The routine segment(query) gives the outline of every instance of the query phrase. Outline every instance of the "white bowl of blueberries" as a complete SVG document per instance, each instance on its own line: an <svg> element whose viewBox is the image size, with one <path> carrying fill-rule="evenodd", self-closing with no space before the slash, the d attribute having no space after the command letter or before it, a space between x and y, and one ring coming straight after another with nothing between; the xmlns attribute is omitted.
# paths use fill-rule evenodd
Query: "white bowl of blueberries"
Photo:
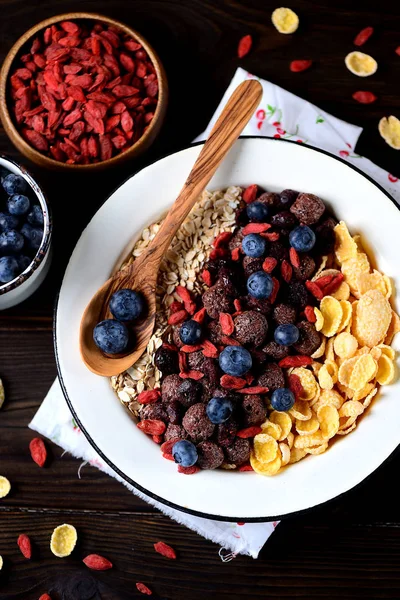
<svg viewBox="0 0 400 600"><path fill-rule="evenodd" d="M0 155L0 311L13 306L28 298L37 289L44 279L49 269L51 258L51 246L52 224L51 216L46 198L42 190L37 183L25 169L10 159Z"/></svg>

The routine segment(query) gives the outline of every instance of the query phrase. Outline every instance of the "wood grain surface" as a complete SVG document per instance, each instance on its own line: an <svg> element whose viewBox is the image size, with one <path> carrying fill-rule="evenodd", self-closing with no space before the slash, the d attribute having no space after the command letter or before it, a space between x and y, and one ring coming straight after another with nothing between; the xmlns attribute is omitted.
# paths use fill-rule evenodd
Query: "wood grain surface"
<svg viewBox="0 0 400 600"><path fill-rule="evenodd" d="M217 546L154 511L117 482L86 465L77 476L80 462L53 445L49 466L41 470L30 460L28 446L32 433L26 428L56 375L52 341L52 314L54 301L71 251L86 223L112 190L142 166L186 145L204 128L238 65L293 92L341 118L365 128L355 149L400 178L400 154L386 145L376 129L381 116L400 115L400 57L393 52L400 43L400 10L394 1L294 0L289 5L300 15L300 29L294 36L280 36L270 24L270 12L280 4L267 0L97 0L34 2L23 0L0 0L0 51L2 60L16 39L39 20L78 8L103 13L125 22L145 35L164 61L170 86L170 104L165 126L153 148L141 158L106 173L80 176L50 173L28 164L47 191L55 215L55 251L51 272L41 289L24 304L0 314L0 375L5 383L7 400L0 414L0 472L13 482L12 494L0 502L0 553L6 562L0 577L0 600L37 600L46 590L54 600L121 600L141 597L134 584L141 580L153 589L155 598L172 600L223 599L362 599L400 598L400 519L397 486L400 458L398 453L360 487L326 505L282 522L256 560L241 556L229 563L221 563ZM376 31L364 49L378 59L379 69L371 79L358 79L345 69L343 60L360 28L373 25ZM71 521L79 530L79 546L71 559L57 559L49 551L49 538L55 525ZM81 562L82 556L94 552L103 554L115 564L114 570L102 573L90 572ZM34 542L34 557L28 562L19 553L16 542L19 533L28 532ZM253 51L240 62L235 55L238 39L249 32L255 37ZM171 562L156 554L151 545L160 539L172 544L180 556ZM378 96L377 103L363 107L352 99L353 92L367 88ZM294 74L287 68L291 59L311 58L315 63L308 72ZM4 133L0 130L0 151L21 159Z"/></svg>

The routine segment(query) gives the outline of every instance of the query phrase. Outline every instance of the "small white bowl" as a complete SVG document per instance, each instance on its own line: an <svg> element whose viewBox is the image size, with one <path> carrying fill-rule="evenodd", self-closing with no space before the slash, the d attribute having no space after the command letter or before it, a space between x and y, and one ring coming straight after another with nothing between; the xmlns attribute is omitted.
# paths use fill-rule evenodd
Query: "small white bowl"
<svg viewBox="0 0 400 600"><path fill-rule="evenodd" d="M196 145L152 164L129 179L105 202L84 231L72 255L63 280L56 317L55 341L59 375L69 406L79 426L104 463L126 481L155 500L202 517L232 521L266 521L307 509L332 499L359 484L387 459L400 442L400 380L382 388L355 431L334 443L325 454L309 457L285 469L275 477L264 477L251 473L218 470L201 472L189 477L179 474L175 464L162 458L159 447L138 429L112 390L108 379L96 376L85 367L79 354L79 324L87 303L121 259L121 252L136 240L143 229L163 214L177 196L202 147ZM323 198L340 219L345 220L352 232L362 234L368 241L379 268L392 277L396 288L400 290L400 210L387 193L358 169L323 151L284 140L263 138L242 138L235 144L208 186L210 190L256 183L270 192L288 188L313 193Z"/></svg>
<svg viewBox="0 0 400 600"><path fill-rule="evenodd" d="M5 168L10 172L21 176L26 180L37 199L42 209L44 217L44 231L41 244L35 256L29 266L14 279L9 282L4 284L0 284L0 310L4 310L20 303L26 299L36 291L43 281L46 276L50 266L51 258L52 219L47 200L41 188L28 171L22 166L18 164L11 159L0 154L0 166Z"/></svg>

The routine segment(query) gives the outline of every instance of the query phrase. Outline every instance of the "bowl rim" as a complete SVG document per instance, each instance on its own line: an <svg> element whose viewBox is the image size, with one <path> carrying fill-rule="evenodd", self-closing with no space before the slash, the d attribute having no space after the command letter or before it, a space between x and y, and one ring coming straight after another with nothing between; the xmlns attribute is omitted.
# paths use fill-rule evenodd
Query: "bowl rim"
<svg viewBox="0 0 400 600"><path fill-rule="evenodd" d="M7 53L0 71L0 115L5 131L9 137L8 129L12 131L20 146L24 148L25 152L29 152L35 159L47 162L47 165L55 169L84 170L88 171L110 166L117 164L119 160L126 159L151 136L153 131L158 125L159 119L163 120L164 114L164 106L168 99L168 85L164 68L158 55L151 45L139 32L120 21L99 13L83 12L71 12L57 15L41 21L22 34ZM120 29L138 41L145 49L156 71L159 87L159 93L155 113L149 127L136 142L125 151L109 159L96 163L85 165L76 164L70 165L54 159L38 151L24 139L16 127L8 106L8 87L11 68L22 47L26 45L33 36L45 28L61 21L68 20L80 20L84 19L104 22ZM5 122L7 118L7 127Z"/></svg>
<svg viewBox="0 0 400 600"><path fill-rule="evenodd" d="M65 400L74 419L89 443L107 465L127 483L141 493L146 495L152 502L158 502L172 509L194 516L222 522L262 523L287 519L294 516L306 514L318 507L328 505L334 501L345 496L354 490L363 485L379 470L393 458L399 452L400 444L365 478L343 492L325 501L309 507L288 513L262 517L227 517L194 510L167 500L143 487L117 467L101 450L81 422L67 391L63 376L58 352L57 329L57 316L62 282L56 298L53 313L53 340L57 372L59 381ZM303 143L301 145L311 150L325 155L345 165L365 178L384 194L400 212L400 207L389 193L369 175L364 172L356 166L326 150ZM155 163L182 151L204 144L204 139L183 147L156 158L130 175L113 190L98 207L95 215L117 190L144 168L149 167ZM299 144L295 141L267 136L252 135L248 136L240 136L239 139L264 139L278 143Z"/></svg>
<svg viewBox="0 0 400 600"><path fill-rule="evenodd" d="M39 267L47 256L51 241L52 236L53 222L52 212L46 195L41 187L28 170L23 166L7 156L0 154L0 160L10 163L20 171L22 175L28 182L31 188L36 195L41 205L42 210L45 208L43 212L44 218L44 234L40 245L36 253L31 262L26 269L15 278L6 284L0 284L0 296L1 296L25 283L35 272Z"/></svg>

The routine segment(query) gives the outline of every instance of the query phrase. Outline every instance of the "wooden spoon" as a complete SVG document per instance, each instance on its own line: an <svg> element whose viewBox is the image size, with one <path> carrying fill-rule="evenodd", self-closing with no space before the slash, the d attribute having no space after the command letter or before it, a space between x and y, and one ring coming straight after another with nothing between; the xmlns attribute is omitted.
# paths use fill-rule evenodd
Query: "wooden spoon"
<svg viewBox="0 0 400 600"><path fill-rule="evenodd" d="M158 233L152 242L140 256L130 265L112 276L97 292L87 306L82 318L80 332L80 349L82 358L87 367L97 375L110 376L121 373L133 365L143 353L153 332L156 312L156 285L159 265L180 226L207 185L227 153L231 148L250 119L262 99L262 87L257 80L247 80L238 86L229 99L203 147L179 195L162 224ZM121 288L130 288L142 294L147 304L146 316L134 326L134 349L129 354L113 356L106 355L100 351L93 341L93 329L102 319L111 317L108 306L112 294Z"/></svg>

